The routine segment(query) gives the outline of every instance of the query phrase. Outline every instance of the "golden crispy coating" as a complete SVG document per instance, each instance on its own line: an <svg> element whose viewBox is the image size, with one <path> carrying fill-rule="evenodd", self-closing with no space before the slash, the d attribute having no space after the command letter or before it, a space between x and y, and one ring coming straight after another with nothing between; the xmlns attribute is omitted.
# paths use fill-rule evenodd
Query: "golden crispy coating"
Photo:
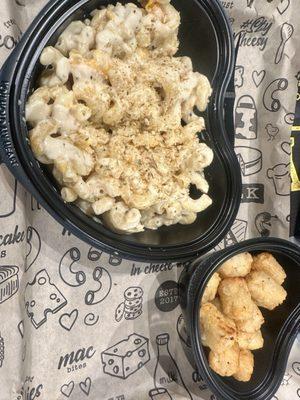
<svg viewBox="0 0 300 400"><path fill-rule="evenodd" d="M208 283L203 294L202 301L202 303L205 303L211 301L215 298L219 284L221 280L221 279L218 273L214 273Z"/></svg>
<svg viewBox="0 0 300 400"><path fill-rule="evenodd" d="M215 352L210 350L209 357L209 364L212 369L221 376L231 376L238 372L239 358L239 351L240 353L239 347L236 342L232 347L220 353Z"/></svg>
<svg viewBox="0 0 300 400"><path fill-rule="evenodd" d="M259 271L263 271L270 276L281 286L286 278L286 274L284 270L281 265L280 265L272 254L265 252L257 255L253 257L252 269L255 270Z"/></svg>
<svg viewBox="0 0 300 400"><path fill-rule="evenodd" d="M222 264L218 271L219 276L213 275L204 292L200 314L200 323L202 344L210 348L208 359L210 367L219 375L225 377L231 376L239 382L250 382L254 369L254 356L251 351L263 348L264 344L261 328L264 322L264 317L259 307L271 310L283 303L287 296L285 289L281 285L286 277L285 271L271 253L264 252L253 256L248 253L242 253L233 257ZM204 300L208 302L203 304Z"/></svg>
<svg viewBox="0 0 300 400"><path fill-rule="evenodd" d="M237 380L242 382L246 382L250 381L254 368L254 357L251 351L245 349L241 349L239 353L239 360L238 369L236 373L232 376Z"/></svg>
<svg viewBox="0 0 300 400"><path fill-rule="evenodd" d="M221 313L222 311L222 307L220 299L217 295L211 302Z"/></svg>
<svg viewBox="0 0 300 400"><path fill-rule="evenodd" d="M241 253L231 258L224 263L222 265L218 271L222 278L239 277L243 277L247 275L250 271L252 262L252 257L250 253Z"/></svg>
<svg viewBox="0 0 300 400"><path fill-rule="evenodd" d="M214 305L210 303L206 303L201 306L200 313L200 324L201 338L203 345L210 347L210 349L216 352L221 352L233 346L233 345L236 340L236 329L234 321L224 316Z"/></svg>
<svg viewBox="0 0 300 400"><path fill-rule="evenodd" d="M247 284L252 297L255 302L258 306L266 308L272 310L279 305L283 303L286 298L287 294L284 288L277 283L271 276L262 271L257 271L253 270L246 278Z"/></svg>
<svg viewBox="0 0 300 400"><path fill-rule="evenodd" d="M252 333L253 333L259 330L264 322L264 318L260 310L257 305L253 302L252 303L253 311L251 316L252 317L246 320L236 320L236 325L238 330L243 332Z"/></svg>
<svg viewBox="0 0 300 400"><path fill-rule="evenodd" d="M251 296L245 280L243 278L239 278L227 278L222 281L219 286L218 291L222 305L222 309L225 315L235 320L246 320L251 318L253 310Z"/></svg>
<svg viewBox="0 0 300 400"><path fill-rule="evenodd" d="M256 350L262 348L264 343L264 339L263 339L261 331L259 329L259 331L252 333L248 333L239 331L237 335L237 341L241 349Z"/></svg>

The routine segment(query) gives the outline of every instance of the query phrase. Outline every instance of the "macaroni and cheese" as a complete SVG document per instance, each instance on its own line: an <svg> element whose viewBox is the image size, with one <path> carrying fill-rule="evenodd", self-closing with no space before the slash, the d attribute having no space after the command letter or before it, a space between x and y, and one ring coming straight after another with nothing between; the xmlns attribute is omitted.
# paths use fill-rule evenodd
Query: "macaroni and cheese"
<svg viewBox="0 0 300 400"><path fill-rule="evenodd" d="M194 223L198 213L211 205L213 200L208 196L209 186L204 175L204 168L210 165L213 159L213 151L205 144L200 142L197 134L205 128L204 119L197 113L206 109L211 93L210 81L203 75L194 71L190 57L174 57L178 47L178 30L180 23L180 15L168 0L151 0L142 2L143 8L130 3L113 5L92 12L91 19L72 22L60 36L55 46L45 47L39 60L45 68L40 78L39 86L29 97L26 108L26 118L31 127L29 137L32 150L39 162L52 165L53 175L61 187L61 195L65 202L75 202L87 215L102 216L102 221L113 230L122 233L133 233L166 225ZM202 194L197 200L190 197L190 187L193 183Z"/></svg>

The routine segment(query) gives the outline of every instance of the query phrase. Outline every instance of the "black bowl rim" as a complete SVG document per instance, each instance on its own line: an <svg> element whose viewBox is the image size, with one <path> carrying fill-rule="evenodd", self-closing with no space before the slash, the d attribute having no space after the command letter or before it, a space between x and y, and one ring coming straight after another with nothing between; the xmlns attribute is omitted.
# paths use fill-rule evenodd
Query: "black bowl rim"
<svg viewBox="0 0 300 400"><path fill-rule="evenodd" d="M45 196L45 188L40 182L42 174L37 162L34 158L28 160L28 150L20 140L19 132L24 132L24 122L22 118L24 106L20 100L29 86L31 75L28 67L41 42L38 38L42 34L42 42L49 39L44 31L54 17L56 22L66 18L91 0L81 0L74 5L71 0L53 0L40 13L26 32L18 46L4 66L1 72L0 81L9 83L9 87L0 96L1 100L5 101L5 115L6 131L0 127L0 142L4 143L0 152L3 160L19 180L29 190L54 218L70 231L93 246L111 253L119 254L125 258L143 261L151 260L158 261L184 261L195 257L213 247L226 235L236 216L240 202L241 186L241 177L239 173L239 166L226 134L223 118L219 118L222 114L225 95L234 67L234 50L232 33L229 22L222 7L217 0L211 0L208 7L207 0L195 0L206 9L210 7L210 11L219 24L219 45L222 39L222 53L216 76L219 83L216 87L208 114L211 131L221 133L223 150L220 154L228 175L229 187L226 194L231 193L232 199L227 195L228 208L220 210L220 216L216 224L200 238L188 243L166 246L162 247L158 245L148 246L143 244L121 242L119 235L106 230L105 235L97 232L99 239L94 236L91 228L87 233L87 226L71 211L71 207L65 204L59 196L55 196L53 187L51 196Z"/></svg>
<svg viewBox="0 0 300 400"><path fill-rule="evenodd" d="M201 343L199 327L199 312L200 302L206 285L212 275L224 261L241 252L272 251L284 254L300 264L300 247L293 243L283 239L268 237L270 238L262 238L250 239L209 255L205 257L201 257L194 261L189 272L190 277L186 294L187 302L185 307L187 311L187 324L189 333L190 333L193 356L200 374L207 383L211 391L224 400L268 400L272 398L277 391L283 378L291 349L298 332L300 325L300 304L293 310L281 329L275 345L273 360L272 365L263 381L257 389L249 392L240 392L228 389L224 385L220 386L219 382L223 379L217 376L210 368ZM201 269L201 279L198 277Z"/></svg>

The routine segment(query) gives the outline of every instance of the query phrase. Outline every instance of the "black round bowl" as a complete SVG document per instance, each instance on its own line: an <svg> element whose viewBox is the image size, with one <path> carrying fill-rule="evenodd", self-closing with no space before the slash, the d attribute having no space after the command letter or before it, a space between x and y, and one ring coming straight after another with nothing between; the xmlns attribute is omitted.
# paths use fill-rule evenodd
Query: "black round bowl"
<svg viewBox="0 0 300 400"><path fill-rule="evenodd" d="M184 348L190 361L205 381L213 393L219 398L225 400L270 400L278 389L284 375L290 351L300 327L300 248L292 243L277 238L262 238L249 240L195 261L191 268L183 272L180 278L180 300L187 331L190 337L191 345ZM264 339L264 347L254 352L254 373L250 382L242 383L230 378L222 378L209 368L207 357L207 352L201 343L199 324L199 311L201 299L206 285L213 273L217 271L221 264L238 253L247 252L254 253L267 251L273 254L284 268L287 276L284 286L287 292L287 300L273 311L261 309L266 321L262 327L262 332Z"/></svg>
<svg viewBox="0 0 300 400"><path fill-rule="evenodd" d="M46 168L35 159L28 142L28 131L24 116L26 100L34 88L37 76L41 71L39 56L45 46L55 44L59 35L73 19L84 19L93 9L111 3L107 0L53 0L43 9L23 36L19 44L2 68L0 76L0 156L15 176L36 198L51 215L67 229L91 245L108 252L117 252L124 257L138 260L179 261L190 259L210 249L224 237L234 221L240 203L241 189L241 180L239 166L226 131L224 111L227 87L233 73L234 61L233 40L229 23L218 0L175 0L171 3L181 12L182 20L180 31L180 53L192 57L195 69L207 75L212 82L214 91L206 115L207 131L200 134L202 139L213 149L215 156L213 163L206 172L210 187L210 195L213 199L213 206L199 214L195 223L188 226L177 225L130 235L119 235L87 216L75 205L67 204L62 200L58 186ZM232 112L227 116L232 120Z"/></svg>

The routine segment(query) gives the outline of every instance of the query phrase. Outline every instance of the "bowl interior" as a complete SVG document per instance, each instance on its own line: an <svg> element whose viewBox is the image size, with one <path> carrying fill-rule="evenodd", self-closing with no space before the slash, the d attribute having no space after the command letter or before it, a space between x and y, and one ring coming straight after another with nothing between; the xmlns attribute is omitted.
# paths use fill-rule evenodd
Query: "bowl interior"
<svg viewBox="0 0 300 400"><path fill-rule="evenodd" d="M186 226L180 225L160 228L156 231L147 230L141 233L130 235L120 235L112 232L100 223L87 216L74 205L64 203L60 197L58 187L51 174L47 168L37 163L24 136L22 140L31 163L36 170L36 178L48 194L62 210L62 214L71 220L75 218L76 225L93 237L99 240L103 240L103 235L113 240L127 244L144 245L152 247L183 245L205 237L210 230L217 224L228 197L229 178L224 165L222 150L217 145L219 132L210 132L210 124L207 120L207 131L200 134L201 140L213 148L215 156L212 165L206 169L206 176L210 186L209 194L213 200L213 205L205 211L199 214L194 224ZM183 2L179 0L174 0L173 4L181 13L182 21L180 31L180 48L179 55L191 56L195 69L207 75L212 82L214 87L218 84L216 74L220 59L218 37L212 20L202 3L197 1L187 0ZM69 4L74 6L74 12L62 17L57 21L49 35L43 42L43 46L55 44L59 35L72 20L85 18L93 9L111 3L107 1L93 0L82 0L78 2L69 0ZM31 78L26 91L26 96L34 90L36 80L41 71L38 60L42 47L34 54L35 62L30 73ZM196 195L195 191L191 189L192 195Z"/></svg>
<svg viewBox="0 0 300 400"><path fill-rule="evenodd" d="M208 372L215 384L224 391L233 395L238 393L242 399L246 399L251 394L257 392L264 384L268 376L275 371L286 366L281 364L287 361L278 357L279 352L284 350L287 359L289 348L283 349L278 348L283 340L288 340L289 336L294 335L296 332L285 332L282 339L282 335L285 324L293 312L297 309L300 311L300 294L299 290L300 280L300 264L299 260L289 253L274 249L270 250L260 250L256 253L263 251L267 251L273 254L274 256L283 267L287 275L286 279L283 286L287 292L287 297L284 303L272 311L260 308L265 319L265 322L262 327L262 334L264 338L264 348L254 351L254 372L250 381L246 383L239 382L232 378L223 378L216 374L209 368L207 358L208 350L201 345L201 352ZM252 255L257 251L251 251ZM235 399L240 397L231 397ZM218 268L213 270L217 271Z"/></svg>

